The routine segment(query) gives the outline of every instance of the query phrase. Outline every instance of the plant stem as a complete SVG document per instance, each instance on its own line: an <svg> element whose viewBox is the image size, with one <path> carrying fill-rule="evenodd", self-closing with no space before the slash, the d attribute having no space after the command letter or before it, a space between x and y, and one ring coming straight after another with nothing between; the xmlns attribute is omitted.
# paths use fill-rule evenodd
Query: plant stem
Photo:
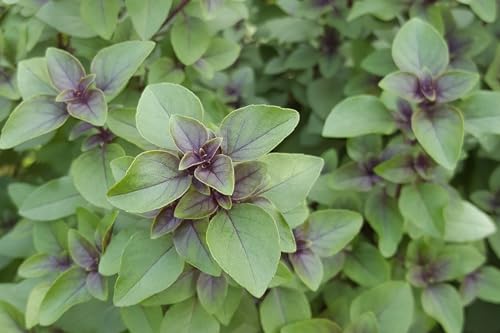
<svg viewBox="0 0 500 333"><path fill-rule="evenodd" d="M177 15L189 4L191 0L181 0L179 3L170 13L160 27L158 31L152 38L153 40L155 39L164 32L165 32L166 28Z"/></svg>

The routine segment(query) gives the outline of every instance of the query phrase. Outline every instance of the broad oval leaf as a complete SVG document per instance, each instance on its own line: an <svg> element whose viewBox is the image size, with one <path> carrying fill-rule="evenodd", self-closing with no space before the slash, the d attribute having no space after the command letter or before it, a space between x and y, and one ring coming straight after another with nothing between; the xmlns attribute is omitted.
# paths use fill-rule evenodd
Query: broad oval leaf
<svg viewBox="0 0 500 333"><path fill-rule="evenodd" d="M72 229L68 233L68 242L69 252L74 262L79 266L84 269L88 271L97 269L98 260L100 255L94 245L92 244L76 230Z"/></svg>
<svg viewBox="0 0 500 333"><path fill-rule="evenodd" d="M108 189L114 182L110 165L111 161L126 155L124 151L118 144L108 144L84 153L75 159L71 167L71 174L75 187L86 200L96 206L104 208L111 208L106 195Z"/></svg>
<svg viewBox="0 0 500 333"><path fill-rule="evenodd" d="M297 290L285 288L273 288L266 296L260 305L260 320L265 333L279 333L281 328L286 325L294 322L309 319L311 318L311 311L308 299L303 293Z"/></svg>
<svg viewBox="0 0 500 333"><path fill-rule="evenodd" d="M46 95L55 96L59 93L52 85L48 72L46 58L38 57L20 61L18 64L17 73L17 77L18 89L24 101L38 95Z"/></svg>
<svg viewBox="0 0 500 333"><path fill-rule="evenodd" d="M444 39L434 27L422 20L417 18L413 18L404 24L398 32L393 42L392 49L392 56L394 61L400 70L410 72L419 75L426 67L434 77L442 73L448 65L449 61L448 47Z"/></svg>
<svg viewBox="0 0 500 333"><path fill-rule="evenodd" d="M451 106L444 105L440 105L436 107L428 110L419 109L412 115L412 129L418 141L429 155L439 164L448 169L454 169L460 157L464 136L464 121L460 112Z"/></svg>
<svg viewBox="0 0 500 333"><path fill-rule="evenodd" d="M137 106L136 121L138 131L145 139L159 147L170 149L177 149L171 136L168 129L171 116L175 114L190 117L198 120L202 120L204 111L201 103L198 97L189 90L180 85L168 83L159 83L146 86L140 98Z"/></svg>
<svg viewBox="0 0 500 333"><path fill-rule="evenodd" d="M130 333L158 333L161 323L163 319L163 313L161 307L157 306L146 307L142 306L133 306L131 307L125 307L120 309L121 317L123 321L127 327Z"/></svg>
<svg viewBox="0 0 500 333"><path fill-rule="evenodd" d="M186 220L174 231L173 238L176 250L186 261L203 272L210 275L217 276L221 274L220 268L212 257L208 248L206 240L206 234L208 225L208 221L206 218L205 220L197 221Z"/></svg>
<svg viewBox="0 0 500 333"><path fill-rule="evenodd" d="M91 67L91 72L96 74L96 87L103 91L108 101L114 98L125 87L129 80L134 74L153 49L156 43L149 41L126 41L101 49L92 60Z"/></svg>
<svg viewBox="0 0 500 333"><path fill-rule="evenodd" d="M98 126L103 126L107 120L108 109L104 94L100 89L89 89L81 99L67 104L67 110L69 114L75 118L85 121L93 125Z"/></svg>
<svg viewBox="0 0 500 333"><path fill-rule="evenodd" d="M126 211L143 213L157 209L167 205L182 196L188 189L191 183L191 176L185 172L178 170L179 160L176 156L164 151L148 151L137 156L127 171L126 175L108 191L108 199L114 205Z"/></svg>
<svg viewBox="0 0 500 333"><path fill-rule="evenodd" d="M303 283L310 289L314 291L318 289L320 285L323 280L324 274L324 270L322 262L320 257L310 249L306 248L307 249L301 249L293 253L289 254L289 259L293 267L296 274Z"/></svg>
<svg viewBox="0 0 500 333"><path fill-rule="evenodd" d="M362 316L365 312L372 312L378 320L380 332L408 332L413 321L414 301L412 291L410 287L407 283L400 281L390 281L379 285L362 293L352 302L350 310L351 317L354 321Z"/></svg>
<svg viewBox="0 0 500 333"><path fill-rule="evenodd" d="M257 161L250 161L237 164L234 168L235 178L235 187L232 196L233 199L238 200L244 199L250 196L255 193L258 189L263 184L266 179L267 171L267 166L265 163Z"/></svg>
<svg viewBox="0 0 500 333"><path fill-rule="evenodd" d="M266 105L251 105L236 110L228 114L223 120L220 127L220 134L223 138L222 145L222 151L234 161L243 161L256 159L271 151L289 135L290 135L297 125L299 120L299 115L297 111L290 109Z"/></svg>
<svg viewBox="0 0 500 333"><path fill-rule="evenodd" d="M196 119L179 115L173 115L170 119L170 133L174 142L179 150L184 153L191 152L199 153L201 147L208 141L209 135L208 131L203 124Z"/></svg>
<svg viewBox="0 0 500 333"><path fill-rule="evenodd" d="M164 0L160 1L150 0L126 0L125 4L132 21L132 23L136 31L143 40L148 40L157 32L166 18L172 4L172 0Z"/></svg>
<svg viewBox="0 0 500 333"><path fill-rule="evenodd" d="M64 104L55 102L53 96L46 96L42 95L33 97L19 104L10 115L2 129L0 140L0 149L6 149L11 148L32 139L53 131L62 126L69 117Z"/></svg>
<svg viewBox="0 0 500 333"><path fill-rule="evenodd" d="M203 54L208 48L210 44L210 30L205 22L196 17L190 16L185 16L184 18L176 21L171 30L171 41L173 49L178 59L185 65L191 65L201 58Z"/></svg>
<svg viewBox="0 0 500 333"><path fill-rule="evenodd" d="M212 215L218 209L218 204L215 198L211 195L206 195L199 192L195 190L190 190L185 193L179 201L175 208L174 217L182 219L200 219Z"/></svg>
<svg viewBox="0 0 500 333"><path fill-rule="evenodd" d="M208 333L218 333L220 329L220 324L215 318L205 311L205 310L197 300L194 297L181 303L175 304L168 309L162 322L160 330L160 333L197 333L201 332Z"/></svg>
<svg viewBox="0 0 500 333"><path fill-rule="evenodd" d="M277 269L280 255L279 235L275 224L271 216L261 208L251 204L238 204L228 211L219 211L211 221L207 231L207 242L211 253L216 261L225 272L254 296L259 297L263 295Z"/></svg>
<svg viewBox="0 0 500 333"><path fill-rule="evenodd" d="M496 229L496 225L489 216L467 201L461 200L455 202L451 202L444 208L445 229L444 238L446 241L457 242L468 242L481 240L495 233Z"/></svg>
<svg viewBox="0 0 500 333"><path fill-rule="evenodd" d="M171 238L167 236L157 239L151 240L148 233L144 232L137 232L130 240L127 244L122 254L119 273L116 281L113 301L116 306L128 306L136 304L149 297L164 290L174 283L181 273L183 269L184 263L177 253Z"/></svg>
<svg viewBox="0 0 500 333"><path fill-rule="evenodd" d="M459 104L459 108L463 114L464 120L465 130L470 133L477 136L483 134L500 134L500 110L498 107L500 104L500 92L481 90L473 93Z"/></svg>
<svg viewBox="0 0 500 333"><path fill-rule="evenodd" d="M85 302L90 301L92 298L86 287L86 272L78 267L74 267L61 274L53 283L46 293L40 306L40 324L45 326L50 325L58 319L68 310L75 305Z"/></svg>
<svg viewBox="0 0 500 333"><path fill-rule="evenodd" d="M204 307L207 312L212 314L221 308L224 303L225 299L227 295L228 285L226 278L222 275L218 277L205 274L201 273L198 279L196 288L198 297L200 304Z"/></svg>
<svg viewBox="0 0 500 333"><path fill-rule="evenodd" d="M395 129L395 123L390 113L378 98L370 95L359 95L361 96L350 97L344 100L335 106L326 119L322 133L323 137L342 138L346 138L360 136L370 134L391 134Z"/></svg>
<svg viewBox="0 0 500 333"><path fill-rule="evenodd" d="M46 52L46 59L49 76L54 86L61 91L68 89L74 90L78 89L80 80L85 75L85 71L79 60L66 51L60 49L49 47Z"/></svg>
<svg viewBox="0 0 500 333"><path fill-rule="evenodd" d="M196 168L194 172L194 177L201 182L223 194L229 196L233 194L235 183L234 170L231 158L225 155L220 154L213 157L208 166L201 165Z"/></svg>
<svg viewBox="0 0 500 333"><path fill-rule="evenodd" d="M462 332L464 320L464 317L462 305L462 301L458 292L452 286L445 284L438 284L426 288L422 294L422 305L425 312L430 316L435 319L443 326L447 333L458 333Z"/></svg>
<svg viewBox="0 0 500 333"><path fill-rule="evenodd" d="M182 223L182 219L180 219L174 216L174 206L169 206L162 209L155 218L151 226L151 238L155 239L160 237L173 231Z"/></svg>
<svg viewBox="0 0 500 333"><path fill-rule="evenodd" d="M70 177L62 177L64 178L55 179L48 182L34 190L24 201L20 208L19 214L30 219L40 221L48 221L57 219L74 214L77 207L86 205L86 203L75 188Z"/></svg>
<svg viewBox="0 0 500 333"><path fill-rule="evenodd" d="M457 70L451 70L453 71L448 71L440 76L436 81L437 99L435 100L439 103L445 103L453 101L461 97L466 95L478 84L480 76L477 73Z"/></svg>
<svg viewBox="0 0 500 333"><path fill-rule="evenodd" d="M110 39L117 25L118 21L119 12L121 8L121 0L82 0L80 4L81 18L87 24L98 34L105 39Z"/></svg>

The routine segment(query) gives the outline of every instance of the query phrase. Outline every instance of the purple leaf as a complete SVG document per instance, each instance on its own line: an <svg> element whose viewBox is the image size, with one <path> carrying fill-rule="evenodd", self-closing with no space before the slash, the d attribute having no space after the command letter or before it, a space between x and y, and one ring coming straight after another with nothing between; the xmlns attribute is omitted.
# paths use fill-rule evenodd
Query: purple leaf
<svg viewBox="0 0 500 333"><path fill-rule="evenodd" d="M411 73L403 72L399 71L390 74L385 77L379 82L379 86L383 89L407 100L418 102L421 102L423 99L421 94L419 90L419 83L417 77Z"/></svg>
<svg viewBox="0 0 500 333"><path fill-rule="evenodd" d="M104 302L108 297L108 287L107 280L101 275L97 272L90 272L87 276L86 281L86 285L87 289L92 296Z"/></svg>
<svg viewBox="0 0 500 333"><path fill-rule="evenodd" d="M200 302L207 312L211 313L215 313L224 303L227 294L228 284L224 275L218 276L212 276L207 274L201 273L198 279L196 288L198 296Z"/></svg>
<svg viewBox="0 0 500 333"><path fill-rule="evenodd" d="M155 218L152 224L151 229L151 238L154 239L158 238L173 231L182 223L182 219L176 218L174 215L174 206L168 206L160 211L160 212Z"/></svg>
<svg viewBox="0 0 500 333"><path fill-rule="evenodd" d="M424 70L421 77L419 79L419 92L429 101L435 101L437 96L436 91L436 84L429 70Z"/></svg>
<svg viewBox="0 0 500 333"><path fill-rule="evenodd" d="M54 86L61 91L68 89L76 90L77 89L81 78L85 76L85 71L78 59L77 59L69 53L65 51L51 47L47 49L46 54L47 67L49 75Z"/></svg>
<svg viewBox="0 0 500 333"><path fill-rule="evenodd" d="M226 195L233 195L235 181L234 176L234 171L231 159L227 156L221 154L214 156L210 163L199 165L194 173L194 176L203 183Z"/></svg>
<svg viewBox="0 0 500 333"><path fill-rule="evenodd" d="M75 90L71 89L66 89L61 92L55 97L55 101L58 102L62 102L66 103L71 102L75 102L79 100L79 97L75 95Z"/></svg>
<svg viewBox="0 0 500 333"><path fill-rule="evenodd" d="M85 91L89 89L91 85L95 82L96 76L95 74L88 74L80 79L78 86L78 90L80 90Z"/></svg>
<svg viewBox="0 0 500 333"><path fill-rule="evenodd" d="M211 215L217 210L218 206L217 201L210 195L205 195L194 190L189 190L180 200L175 209L174 215L178 218L185 219L200 219Z"/></svg>
<svg viewBox="0 0 500 333"><path fill-rule="evenodd" d="M218 205L227 210L231 209L232 205L232 200L230 196L224 195L216 191L214 191L213 194L213 196L218 204Z"/></svg>
<svg viewBox="0 0 500 333"><path fill-rule="evenodd" d="M267 172L266 164L262 162L253 161L251 162L246 162L238 164L234 167L235 177L235 186L234 191L232 197L236 200L241 200L247 198L256 192L266 178Z"/></svg>
<svg viewBox="0 0 500 333"><path fill-rule="evenodd" d="M81 97L79 95L77 100L69 102L67 106L68 113L74 117L90 123L96 126L103 126L105 123L107 115L107 105L104 94L101 90L97 89L91 89L82 93Z"/></svg>
<svg viewBox="0 0 500 333"><path fill-rule="evenodd" d="M210 195L211 192L210 187L196 179L197 178L193 178L192 181L193 188L198 192L206 195Z"/></svg>
<svg viewBox="0 0 500 333"><path fill-rule="evenodd" d="M47 275L48 274L56 272L61 272L67 269L71 266L71 262L70 258L66 255L60 255L56 256L43 253L39 253L28 258L21 264L18 270L18 274L22 277L27 278L35 278Z"/></svg>
<svg viewBox="0 0 500 333"><path fill-rule="evenodd" d="M456 70L452 70L445 73L438 78L436 82L437 98L437 103L445 103L453 101L465 95L472 90L472 89L479 81L479 75L476 73Z"/></svg>
<svg viewBox="0 0 500 333"><path fill-rule="evenodd" d="M69 140L72 141L79 138L92 130L95 130L95 127L93 125L86 122L81 121L75 125L71 130L69 137Z"/></svg>
<svg viewBox="0 0 500 333"><path fill-rule="evenodd" d="M220 137L216 137L214 138L209 140L204 144L199 152L200 157L204 160L207 161L211 160L215 155L220 147L223 139Z"/></svg>
<svg viewBox="0 0 500 333"><path fill-rule="evenodd" d="M289 254L289 258L295 271L298 276L302 281L308 287L312 290L317 290L322 280L323 276L323 266L319 256L317 255L309 249L302 249L292 254Z"/></svg>
<svg viewBox="0 0 500 333"><path fill-rule="evenodd" d="M179 170L185 170L189 168L203 163L203 161L199 156L199 155L193 152L189 151L181 158L179 165Z"/></svg>
<svg viewBox="0 0 500 333"><path fill-rule="evenodd" d="M88 271L96 270L99 258L99 254L94 246L84 237L77 231L72 228L68 233L68 246L71 257L76 264L81 267Z"/></svg>
<svg viewBox="0 0 500 333"><path fill-rule="evenodd" d="M205 144L209 137L208 131L202 123L192 118L178 115L173 115L170 119L170 133L177 147L184 153L190 152L199 153L201 147Z"/></svg>

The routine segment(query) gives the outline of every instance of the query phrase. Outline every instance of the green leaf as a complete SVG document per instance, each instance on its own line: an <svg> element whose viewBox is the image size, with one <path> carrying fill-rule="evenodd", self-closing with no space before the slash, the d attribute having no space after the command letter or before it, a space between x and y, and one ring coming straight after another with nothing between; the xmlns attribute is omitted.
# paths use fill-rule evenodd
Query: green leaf
<svg viewBox="0 0 500 333"><path fill-rule="evenodd" d="M213 157L207 167L201 166L197 167L194 172L194 177L201 182L225 195L232 195L234 190L235 183L234 170L232 160L227 155L218 154Z"/></svg>
<svg viewBox="0 0 500 333"><path fill-rule="evenodd" d="M158 30L162 25L168 14L172 4L171 0L160 1L160 2L152 0L125 0L126 9L132 21L134 27L139 36L144 40L150 39Z"/></svg>
<svg viewBox="0 0 500 333"><path fill-rule="evenodd" d="M276 271L280 257L279 234L271 216L261 208L250 204L237 204L229 211L219 211L211 221L207 231L207 243L214 258L224 271L253 295L259 297L263 295Z"/></svg>
<svg viewBox="0 0 500 333"><path fill-rule="evenodd" d="M198 221L184 220L178 228L174 232L173 240L177 251L186 261L206 274L217 276L221 274L221 270L212 257L208 248L206 240L206 234L208 226L208 221L206 220Z"/></svg>
<svg viewBox="0 0 500 333"><path fill-rule="evenodd" d="M299 278L307 287L313 291L316 291L319 287L324 277L324 270L322 262L320 257L312 251L309 248L299 250L294 253L289 254L289 259L293 267L296 274Z"/></svg>
<svg viewBox="0 0 500 333"><path fill-rule="evenodd" d="M171 58L165 57L161 57L149 63L148 70L149 68L148 77L148 84L152 84L164 82L167 82L179 84L183 82L185 78L185 74L182 68L178 68L175 62Z"/></svg>
<svg viewBox="0 0 500 333"><path fill-rule="evenodd" d="M45 295L40 307L40 324L45 326L50 325L60 318L62 315L72 307L78 304L89 301L92 297L86 287L86 272L80 268L74 267L61 274L53 283Z"/></svg>
<svg viewBox="0 0 500 333"><path fill-rule="evenodd" d="M195 17L190 17L186 16L181 19L177 20L174 24L171 31L171 41L173 49L178 59L185 65L191 65L201 58L202 56L209 47L211 38L210 31L205 22Z"/></svg>
<svg viewBox="0 0 500 333"><path fill-rule="evenodd" d="M185 193L179 201L175 208L175 217L182 219L199 219L210 216L212 214L217 210L218 206L217 202L212 195L207 195L200 193L193 189Z"/></svg>
<svg viewBox="0 0 500 333"><path fill-rule="evenodd" d="M10 115L2 129L0 140L0 149L6 149L11 148L32 139L53 131L62 126L69 117L67 113L64 103L60 103L54 102L54 97L41 95L33 97L19 104Z"/></svg>
<svg viewBox="0 0 500 333"><path fill-rule="evenodd" d="M226 296L227 296L228 284L225 277L222 275L218 277L212 276L205 274L201 273L198 279L196 288L199 302L208 313L212 314L219 310L223 306Z"/></svg>
<svg viewBox="0 0 500 333"><path fill-rule="evenodd" d="M84 121L96 126L102 126L105 124L107 117L108 109L104 94L100 89L89 89L86 94L84 98L80 101L80 100L67 103L67 110L69 114L73 117Z"/></svg>
<svg viewBox="0 0 500 333"><path fill-rule="evenodd" d="M96 272L97 271L92 271L87 274L86 285L87 289L92 296L97 299L102 301L106 301L108 297L109 291L108 286L108 282L105 277Z"/></svg>
<svg viewBox="0 0 500 333"><path fill-rule="evenodd" d="M114 32L118 22L118 18L121 7L121 0L84 0L80 2L81 19L94 31L103 38L109 40Z"/></svg>
<svg viewBox="0 0 500 333"><path fill-rule="evenodd" d="M465 130L470 133L477 136L484 134L500 134L500 111L497 106L500 105L500 92L489 91L481 90L473 93L459 104L459 108L463 114L464 120Z"/></svg>
<svg viewBox="0 0 500 333"><path fill-rule="evenodd" d="M495 233L496 229L495 223L491 219L489 216L467 201L461 200L451 202L444 208L445 229L444 238L446 241L457 242L469 242L483 239Z"/></svg>
<svg viewBox="0 0 500 333"><path fill-rule="evenodd" d="M449 200L448 194L444 188L437 184L427 183L422 184L408 185L403 187L399 200L399 208L401 213L406 220L416 226L425 233L436 238L441 238L444 232L445 226L445 221L443 215L443 211Z"/></svg>
<svg viewBox="0 0 500 333"><path fill-rule="evenodd" d="M395 124L391 114L377 97L366 95L358 95L360 96L350 97L336 105L326 119L322 134L324 137L343 138L354 137L369 134L391 134L395 129Z"/></svg>
<svg viewBox="0 0 500 333"><path fill-rule="evenodd" d="M490 23L495 22L497 15L497 4L495 0L459 0L459 2L469 5L474 13L484 21Z"/></svg>
<svg viewBox="0 0 500 333"><path fill-rule="evenodd" d="M261 185L263 185L267 175L267 166L265 163L257 161L247 162L239 163L234 166L235 182L235 187L232 196L233 199L238 200L244 199L249 197L257 191Z"/></svg>
<svg viewBox="0 0 500 333"><path fill-rule="evenodd" d="M327 257L335 255L351 242L360 231L363 221L363 217L358 213L353 211L338 209L327 209L313 212L306 223L300 229L303 236L311 243L310 247L312 251L322 257Z"/></svg>
<svg viewBox="0 0 500 333"><path fill-rule="evenodd" d="M240 45L230 40L216 37L212 40L210 45L206 52L203 55L203 60L209 63L211 67L214 71L220 71L227 68L233 64L237 59L240 53L241 48Z"/></svg>
<svg viewBox="0 0 500 333"><path fill-rule="evenodd" d="M196 294L196 286L197 280L199 273L196 269L187 268L172 285L163 291L152 296L142 302L143 305L148 306L153 306L173 304L179 303L186 300L190 298Z"/></svg>
<svg viewBox="0 0 500 333"><path fill-rule="evenodd" d="M404 24L398 32L394 39L392 47L392 56L394 61L400 70L419 75L426 67L434 77L442 73L448 65L449 61L448 47L444 39L434 27L418 18L413 18Z"/></svg>
<svg viewBox="0 0 500 333"><path fill-rule="evenodd" d="M327 319L311 319L302 321L290 324L282 328L281 333L342 333L341 329L338 325L331 321Z"/></svg>
<svg viewBox="0 0 500 333"><path fill-rule="evenodd" d="M362 293L352 302L350 310L351 317L354 322L361 318L367 312L372 312L375 316L379 324L379 332L408 332L413 321L414 301L411 288L407 283L400 281L388 281Z"/></svg>
<svg viewBox="0 0 500 333"><path fill-rule="evenodd" d="M10 333L23 333L27 331L24 328L23 317L22 313L18 311L15 307L6 302L0 301L0 326L5 332Z"/></svg>
<svg viewBox="0 0 500 333"><path fill-rule="evenodd" d="M220 133L223 138L222 145L222 151L234 161L243 161L256 159L271 151L289 135L290 135L299 122L299 114L295 110L266 105L250 105L234 111L228 114L223 120L220 127Z"/></svg>
<svg viewBox="0 0 500 333"><path fill-rule="evenodd" d="M436 101L439 103L445 103L453 101L462 97L468 94L479 82L479 76L477 73L455 70L451 70L453 71L448 71L437 78L436 83L437 97Z"/></svg>
<svg viewBox="0 0 500 333"><path fill-rule="evenodd" d="M138 131L148 141L160 147L168 149L177 149L169 132L168 127L171 116L175 114L190 117L198 120L202 120L204 111L201 103L197 96L187 89L180 85L168 83L160 83L158 84L148 85L144 90L138 102L136 118Z"/></svg>
<svg viewBox="0 0 500 333"><path fill-rule="evenodd" d="M125 307L120 309L121 317L123 321L127 327L130 333L158 333L160 328L161 322L163 319L163 315L161 307L153 307L134 306L130 307Z"/></svg>
<svg viewBox="0 0 500 333"><path fill-rule="evenodd" d="M155 43L148 41L125 41L127 42L118 43L100 50L93 59L91 65L91 72L96 74L96 87L103 91L108 101L112 99L121 92L128 82L130 78L134 75L140 66L155 47Z"/></svg>
<svg viewBox="0 0 500 333"><path fill-rule="evenodd" d="M398 71L387 75L379 82L379 86L383 89L407 100L417 102L421 102L423 99L420 93L418 77L411 73Z"/></svg>
<svg viewBox="0 0 500 333"><path fill-rule="evenodd" d="M52 86L47 67L47 63L45 58L38 57L20 61L18 64L17 73L17 77L18 89L24 101L38 95L47 95L54 96L58 94L57 90Z"/></svg>
<svg viewBox="0 0 500 333"><path fill-rule="evenodd" d="M67 177L52 180L39 187L30 194L25 200L20 208L19 213L23 216L30 219L38 221L45 221L54 220L74 214L77 207L81 206L85 206L86 203L74 187L71 178Z"/></svg>
<svg viewBox="0 0 500 333"><path fill-rule="evenodd" d="M261 161L267 164L267 168L270 178L270 182L259 192L265 197L270 200L283 212L289 211L300 205L306 198L314 183L319 176L324 164L323 160L315 156L296 154L272 153L263 157ZM290 188L295 189L290 192Z"/></svg>
<svg viewBox="0 0 500 333"><path fill-rule="evenodd" d="M383 191L374 191L369 194L365 204L365 215L368 222L378 235L378 247L381 253L385 257L390 257L394 255L403 236L403 232L404 222L397 205L397 202Z"/></svg>
<svg viewBox="0 0 500 333"><path fill-rule="evenodd" d="M182 196L187 190L191 183L191 176L184 172L178 170L179 160L177 157L167 152L158 150L145 152L137 156L127 171L126 175L108 191L108 199L114 205L126 211L135 212L147 212L167 205Z"/></svg>
<svg viewBox="0 0 500 333"><path fill-rule="evenodd" d="M458 333L462 332L464 320L464 318L461 298L457 291L452 286L445 284L439 284L427 288L423 291L421 300L424 311L430 316L438 321L448 333Z"/></svg>
<svg viewBox="0 0 500 333"><path fill-rule="evenodd" d="M130 240L127 244L123 252L121 259L119 276L116 281L113 301L116 306L127 306L134 305L151 296L164 290L174 283L181 273L183 269L184 264L178 255L171 239L166 236L155 240L151 240L148 233L144 232L137 232Z"/></svg>
<svg viewBox="0 0 500 333"><path fill-rule="evenodd" d="M478 298L488 302L495 303L500 303L500 269L490 266L488 266L481 269L477 278L477 288Z"/></svg>
<svg viewBox="0 0 500 333"><path fill-rule="evenodd" d="M105 276L109 276L114 275L118 273L120 268L120 260L122 253L128 242L131 236L131 231L127 229L121 231L112 237L110 242L104 253L101 257L99 263L99 273Z"/></svg>
<svg viewBox="0 0 500 333"><path fill-rule="evenodd" d="M192 298L181 303L176 304L170 307L167 311L161 325L160 333L196 333L200 332L209 333L219 333L220 325L217 320L205 311L196 298Z"/></svg>
<svg viewBox="0 0 500 333"><path fill-rule="evenodd" d="M347 253L346 260L344 265L343 272L348 276L350 280L354 281L362 286L372 287L385 282L390 279L390 270L391 268L389 264L382 256L378 250L372 245L366 242L359 242L355 248Z"/></svg>
<svg viewBox="0 0 500 333"><path fill-rule="evenodd" d="M136 125L136 111L135 107L133 108L125 108L113 109L108 113L108 117L106 123L109 127L109 128L115 135L120 137L120 138L132 143L144 150L149 150L157 148L152 144L142 137L138 131Z"/></svg>
<svg viewBox="0 0 500 333"><path fill-rule="evenodd" d="M26 328L30 329L39 324L39 319L40 307L43 300L47 292L50 288L50 284L46 283L41 283L33 288L30 293L26 306L25 319L26 324Z"/></svg>
<svg viewBox="0 0 500 333"><path fill-rule="evenodd" d="M377 319L374 313L370 312L366 312L361 315L353 322L347 327L344 333L379 333L379 327Z"/></svg>
<svg viewBox="0 0 500 333"><path fill-rule="evenodd" d="M85 199L97 207L107 208L111 208L106 195L108 189L114 182L110 165L110 162L125 155L124 151L118 144L108 144L84 153L74 160L71 167L71 175L76 188Z"/></svg>
<svg viewBox="0 0 500 333"><path fill-rule="evenodd" d="M77 90L79 86L80 79L85 76L85 71L79 60L69 53L63 50L51 47L46 50L46 59L49 76L54 86L61 91L68 89Z"/></svg>
<svg viewBox="0 0 500 333"><path fill-rule="evenodd" d="M84 23L80 16L80 3L75 1L49 1L39 8L39 9L36 13L36 17L48 25L65 34L79 38L88 38L96 35L93 30Z"/></svg>
<svg viewBox="0 0 500 333"><path fill-rule="evenodd" d="M412 115L412 129L418 141L429 155L439 164L448 169L454 169L460 157L464 136L464 121L460 112L451 106L441 105L429 110L420 109Z"/></svg>
<svg viewBox="0 0 500 333"><path fill-rule="evenodd" d="M59 261L63 262L69 259L66 255L57 257L53 256L43 253L39 253L26 258L23 262L18 269L18 273L20 277L27 278L35 278L47 275L51 273L61 271L68 267L63 266L58 268Z"/></svg>
<svg viewBox="0 0 500 333"><path fill-rule="evenodd" d="M265 333L279 333L282 327L288 324L311 318L311 311L308 299L306 297L302 292L296 290L283 288L273 288L266 296L260 305L259 311L262 327Z"/></svg>

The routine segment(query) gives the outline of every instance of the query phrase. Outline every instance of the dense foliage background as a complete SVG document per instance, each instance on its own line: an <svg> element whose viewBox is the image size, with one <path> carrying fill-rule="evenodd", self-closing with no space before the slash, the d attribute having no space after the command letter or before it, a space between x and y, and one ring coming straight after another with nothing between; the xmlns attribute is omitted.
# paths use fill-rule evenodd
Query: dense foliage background
<svg viewBox="0 0 500 333"><path fill-rule="evenodd" d="M0 10L0 332L258 333L346 332L351 333L499 332L500 274L500 219L500 25L496 0L288 0L266 1L206 0L2 0Z"/></svg>

